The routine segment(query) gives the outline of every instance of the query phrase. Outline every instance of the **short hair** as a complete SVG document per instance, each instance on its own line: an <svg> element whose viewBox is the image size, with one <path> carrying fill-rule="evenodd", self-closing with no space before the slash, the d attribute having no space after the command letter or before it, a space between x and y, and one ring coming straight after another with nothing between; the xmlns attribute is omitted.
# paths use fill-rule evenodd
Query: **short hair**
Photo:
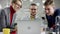
<svg viewBox="0 0 60 34"><path fill-rule="evenodd" d="M38 6L34 3L32 3L31 6Z"/></svg>
<svg viewBox="0 0 60 34"><path fill-rule="evenodd" d="M20 1L22 4L22 1L20 0L12 0L12 3L16 3L16 1Z"/></svg>
<svg viewBox="0 0 60 34"><path fill-rule="evenodd" d="M51 5L53 4L53 0L46 0L44 4L44 6Z"/></svg>

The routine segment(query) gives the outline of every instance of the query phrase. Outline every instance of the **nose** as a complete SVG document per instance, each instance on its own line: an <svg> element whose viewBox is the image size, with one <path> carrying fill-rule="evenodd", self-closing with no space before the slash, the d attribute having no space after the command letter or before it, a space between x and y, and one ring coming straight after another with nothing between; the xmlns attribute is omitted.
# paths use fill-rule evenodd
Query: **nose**
<svg viewBox="0 0 60 34"><path fill-rule="evenodd" d="M37 12L34 10L32 10L32 12Z"/></svg>
<svg viewBox="0 0 60 34"><path fill-rule="evenodd" d="M36 12L34 10L31 12Z"/></svg>
<svg viewBox="0 0 60 34"><path fill-rule="evenodd" d="M18 7L17 5L17 9L20 9L19 5Z"/></svg>

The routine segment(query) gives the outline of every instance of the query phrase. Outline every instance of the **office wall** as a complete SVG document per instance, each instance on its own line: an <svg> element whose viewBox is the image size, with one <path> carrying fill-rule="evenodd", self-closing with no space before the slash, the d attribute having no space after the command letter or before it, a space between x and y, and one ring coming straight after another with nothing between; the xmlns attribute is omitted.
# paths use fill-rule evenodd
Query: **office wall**
<svg viewBox="0 0 60 34"><path fill-rule="evenodd" d="M60 8L60 0L54 0L55 6L56 8Z"/></svg>
<svg viewBox="0 0 60 34"><path fill-rule="evenodd" d="M3 8L8 7L10 4L10 0L0 0L0 9Z"/></svg>

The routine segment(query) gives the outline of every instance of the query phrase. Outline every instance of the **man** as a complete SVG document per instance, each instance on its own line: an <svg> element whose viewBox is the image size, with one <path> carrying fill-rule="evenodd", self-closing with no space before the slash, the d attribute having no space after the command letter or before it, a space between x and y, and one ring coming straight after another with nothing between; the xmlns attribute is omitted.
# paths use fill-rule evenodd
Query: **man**
<svg viewBox="0 0 60 34"><path fill-rule="evenodd" d="M34 3L32 3L29 8L29 12L30 12L29 16L24 16L26 17L22 20L39 20L39 17L37 15L37 5Z"/></svg>
<svg viewBox="0 0 60 34"><path fill-rule="evenodd" d="M52 0L48 0L50 1L47 1L44 3L46 16L48 22L48 26L49 28L53 28L53 32L55 28L55 21L57 20L55 20L57 16L60 16L60 9L56 9L55 10L54 5Z"/></svg>
<svg viewBox="0 0 60 34"><path fill-rule="evenodd" d="M6 23L6 26L4 26L11 29L11 34L16 34L16 26L17 24L15 22L16 15L16 11L17 11L23 6L21 5L22 1L20 0L12 0L11 5L11 6L6 8L1 11L1 15L2 13L1 18L2 20L3 18L2 22L3 24L3 22Z"/></svg>

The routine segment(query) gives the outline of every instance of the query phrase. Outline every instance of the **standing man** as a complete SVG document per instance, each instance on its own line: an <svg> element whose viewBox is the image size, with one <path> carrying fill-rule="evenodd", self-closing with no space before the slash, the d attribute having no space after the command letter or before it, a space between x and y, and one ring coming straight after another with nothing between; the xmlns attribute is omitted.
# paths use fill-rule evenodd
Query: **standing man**
<svg viewBox="0 0 60 34"><path fill-rule="evenodd" d="M0 11L0 25L1 23L0 29L6 28L10 28L11 30L10 34L16 34L16 29L17 31L16 26L18 24L15 23L16 13L22 6L22 1L20 0L12 0L10 7L5 8Z"/></svg>
<svg viewBox="0 0 60 34"><path fill-rule="evenodd" d="M49 28L53 28L53 32L55 29L55 21L57 20L55 20L57 16L60 16L60 9L56 9L55 10L54 5L52 0L48 0L50 1L47 1L44 3L46 16L48 22L48 26Z"/></svg>

